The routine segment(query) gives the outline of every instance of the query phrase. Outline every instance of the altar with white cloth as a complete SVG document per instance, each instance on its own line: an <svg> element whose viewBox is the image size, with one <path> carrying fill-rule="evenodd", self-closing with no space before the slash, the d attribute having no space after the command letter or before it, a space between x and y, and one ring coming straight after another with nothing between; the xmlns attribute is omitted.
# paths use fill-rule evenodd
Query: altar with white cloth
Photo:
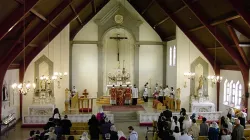
<svg viewBox="0 0 250 140"><path fill-rule="evenodd" d="M214 103L207 101L205 102L201 102L196 101L192 102L191 106L191 110L193 113L200 112L215 112L215 107Z"/></svg>

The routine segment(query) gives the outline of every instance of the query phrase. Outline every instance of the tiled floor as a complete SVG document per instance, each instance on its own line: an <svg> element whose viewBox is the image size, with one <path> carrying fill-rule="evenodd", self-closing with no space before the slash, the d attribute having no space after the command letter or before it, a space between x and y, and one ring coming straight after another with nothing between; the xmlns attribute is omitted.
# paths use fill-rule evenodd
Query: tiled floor
<svg viewBox="0 0 250 140"><path fill-rule="evenodd" d="M10 132L3 135L5 136L1 136L1 138L0 140L26 140L29 136L29 131L34 130L38 130L42 131L42 129L40 129L34 128L36 129L28 128L21 128L21 122L18 122L14 130L13 129L9 131ZM120 123L115 123L117 130L119 130L123 131L126 136L129 136L127 127L129 126L133 126L138 133L139 135L139 140L145 140L146 133L147 127L143 127L139 126L139 122L121 122L123 123L118 122ZM152 101L151 99L148 103L144 103L143 106L145 108L146 112L159 112L152 108ZM94 106L93 113L96 114L101 106L102 105L94 104ZM151 133L149 139L150 139L152 135ZM151 127L150 129L152 129Z"/></svg>

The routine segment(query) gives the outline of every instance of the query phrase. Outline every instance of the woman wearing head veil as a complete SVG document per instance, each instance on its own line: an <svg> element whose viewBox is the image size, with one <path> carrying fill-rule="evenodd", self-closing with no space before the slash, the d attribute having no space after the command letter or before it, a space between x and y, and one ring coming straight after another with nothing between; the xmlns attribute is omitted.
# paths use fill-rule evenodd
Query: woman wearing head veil
<svg viewBox="0 0 250 140"><path fill-rule="evenodd" d="M210 127L209 129L208 136L209 140L218 140L219 136L219 128L217 123L215 122L213 122Z"/></svg>
<svg viewBox="0 0 250 140"><path fill-rule="evenodd" d="M100 106L99 111L96 116L97 120L100 122L104 117L104 113L102 107L101 108Z"/></svg>

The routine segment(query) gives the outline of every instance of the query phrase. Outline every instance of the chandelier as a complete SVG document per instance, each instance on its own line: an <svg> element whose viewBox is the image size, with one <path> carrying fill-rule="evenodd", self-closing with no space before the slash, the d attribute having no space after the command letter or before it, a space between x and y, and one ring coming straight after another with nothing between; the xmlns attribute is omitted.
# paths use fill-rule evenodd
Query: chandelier
<svg viewBox="0 0 250 140"><path fill-rule="evenodd" d="M223 78L224 77L214 75L212 76L209 75L207 78L209 80L214 84L218 82L221 82Z"/></svg>
<svg viewBox="0 0 250 140"><path fill-rule="evenodd" d="M14 90L18 90L21 94L26 95L31 89L35 89L36 88L36 84L35 83L31 83L29 80L27 83L25 82L17 84L19 83L13 83L12 86L13 91Z"/></svg>
<svg viewBox="0 0 250 140"><path fill-rule="evenodd" d="M212 82L212 86L218 82L221 82L223 78L224 77L222 77L219 75L213 74L215 75L209 75L207 78L208 80ZM215 70L216 68L216 55L217 57L216 49L216 45L217 41L215 39L215 50L214 48L215 52L214 67ZM216 27L215 29L215 35L216 33Z"/></svg>
<svg viewBox="0 0 250 140"><path fill-rule="evenodd" d="M189 79L193 79L195 75L195 73L189 72L185 72L184 75L186 77Z"/></svg>
<svg viewBox="0 0 250 140"><path fill-rule="evenodd" d="M31 89L35 89L36 88L36 84L34 83L29 82L31 81L27 81L27 84L25 81L22 83L13 83L11 87L12 87L13 90L18 90L20 94L26 95ZM23 54L23 63L24 67L23 68L23 72L25 72L26 65L24 64L26 64L25 61L26 56L25 55L25 46L26 32L25 23L26 25L25 21L25 17L24 19L23 25L24 29L24 33L23 46L24 53ZM24 4L25 6L25 3Z"/></svg>

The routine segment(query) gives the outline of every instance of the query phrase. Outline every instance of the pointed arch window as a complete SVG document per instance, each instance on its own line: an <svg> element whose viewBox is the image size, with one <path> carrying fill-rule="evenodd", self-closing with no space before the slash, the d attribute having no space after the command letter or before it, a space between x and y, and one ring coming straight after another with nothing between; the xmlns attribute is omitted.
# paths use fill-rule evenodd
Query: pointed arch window
<svg viewBox="0 0 250 140"><path fill-rule="evenodd" d="M224 92L223 99L223 104L231 106L231 107L240 108L242 97L242 92L243 88L239 81L238 80L235 84L232 79L230 82L226 79L223 86L224 86L224 90L223 94Z"/></svg>
<svg viewBox="0 0 250 140"><path fill-rule="evenodd" d="M176 66L176 47L174 45L173 50L173 66Z"/></svg>
<svg viewBox="0 0 250 140"><path fill-rule="evenodd" d="M238 102L237 106L240 106L241 105L242 95L242 86L243 85L239 84L238 95L237 104Z"/></svg>
<svg viewBox="0 0 250 140"><path fill-rule="evenodd" d="M169 50L169 66L170 66L174 65L172 64L173 58L172 51L173 53L172 47L170 47Z"/></svg>
<svg viewBox="0 0 250 140"><path fill-rule="evenodd" d="M169 49L169 66L176 66L176 58L177 60L176 55L177 55L176 50L176 46L170 46Z"/></svg>
<svg viewBox="0 0 250 140"><path fill-rule="evenodd" d="M227 102L227 86L228 80L226 79L224 83L224 98L223 101L225 105Z"/></svg>

